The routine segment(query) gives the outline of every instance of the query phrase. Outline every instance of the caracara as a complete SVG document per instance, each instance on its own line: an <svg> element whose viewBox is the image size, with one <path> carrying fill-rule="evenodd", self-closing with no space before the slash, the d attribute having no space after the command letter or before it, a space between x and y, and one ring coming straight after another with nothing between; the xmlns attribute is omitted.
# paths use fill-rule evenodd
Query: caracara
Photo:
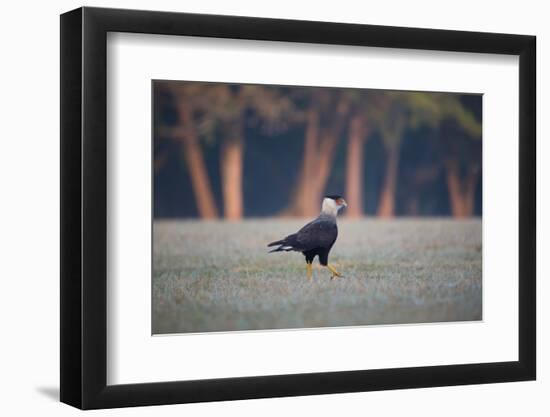
<svg viewBox="0 0 550 417"><path fill-rule="evenodd" d="M338 232L336 219L338 211L342 208L348 205L340 195L329 195L324 198L320 215L314 220L306 225L296 233L288 236L281 240L270 243L267 247L279 246L269 252L292 251L298 251L303 253L306 259L308 280L312 278L312 262L317 255L321 265L328 268L331 272L331 279L342 276L335 268L328 263L328 256L331 249L337 238Z"/></svg>

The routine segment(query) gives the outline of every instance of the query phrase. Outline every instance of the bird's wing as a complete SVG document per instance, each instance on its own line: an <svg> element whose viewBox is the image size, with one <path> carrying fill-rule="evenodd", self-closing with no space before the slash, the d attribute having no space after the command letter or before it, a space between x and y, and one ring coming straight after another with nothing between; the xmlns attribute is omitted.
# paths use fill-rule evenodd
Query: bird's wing
<svg viewBox="0 0 550 417"><path fill-rule="evenodd" d="M336 240L338 231L337 230L337 226L335 222L322 219L316 219L299 230L296 235L297 245L303 251L310 250L319 247L323 247L330 248Z"/></svg>

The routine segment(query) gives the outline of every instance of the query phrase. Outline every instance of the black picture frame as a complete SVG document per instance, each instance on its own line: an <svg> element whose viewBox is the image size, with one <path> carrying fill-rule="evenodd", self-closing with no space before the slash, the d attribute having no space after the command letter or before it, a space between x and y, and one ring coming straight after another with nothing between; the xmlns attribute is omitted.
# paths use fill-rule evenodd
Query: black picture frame
<svg viewBox="0 0 550 417"><path fill-rule="evenodd" d="M61 355L61 401L79 408L88 409L336 393L533 380L536 376L536 118L536 38L532 36L273 19L96 8L84 7L61 15ZM106 41L108 32L122 32L278 41L515 55L519 56L519 336L519 361L335 372L116 385L107 385L107 258L107 182Z"/></svg>

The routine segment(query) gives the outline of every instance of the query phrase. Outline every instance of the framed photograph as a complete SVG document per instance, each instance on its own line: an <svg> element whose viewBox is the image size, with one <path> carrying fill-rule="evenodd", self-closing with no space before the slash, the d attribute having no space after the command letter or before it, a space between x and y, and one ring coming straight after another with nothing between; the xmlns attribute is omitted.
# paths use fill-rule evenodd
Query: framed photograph
<svg viewBox="0 0 550 417"><path fill-rule="evenodd" d="M241 17L94 8L85 7L61 15L61 401L83 409L104 408L532 380L536 377L535 37L531 36Z"/></svg>

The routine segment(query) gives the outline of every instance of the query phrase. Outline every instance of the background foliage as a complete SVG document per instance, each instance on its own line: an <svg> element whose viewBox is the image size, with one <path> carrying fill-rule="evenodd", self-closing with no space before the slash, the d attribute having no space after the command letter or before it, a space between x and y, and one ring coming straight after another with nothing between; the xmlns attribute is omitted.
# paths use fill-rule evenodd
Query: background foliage
<svg viewBox="0 0 550 417"><path fill-rule="evenodd" d="M309 87L298 87L190 82L156 81L154 85L154 213L156 218L184 218L189 217L238 219L242 218L280 215L310 217L317 214L323 194L343 194L348 202L347 216L444 216L465 217L481 215L482 123L482 96L469 94Z"/></svg>

